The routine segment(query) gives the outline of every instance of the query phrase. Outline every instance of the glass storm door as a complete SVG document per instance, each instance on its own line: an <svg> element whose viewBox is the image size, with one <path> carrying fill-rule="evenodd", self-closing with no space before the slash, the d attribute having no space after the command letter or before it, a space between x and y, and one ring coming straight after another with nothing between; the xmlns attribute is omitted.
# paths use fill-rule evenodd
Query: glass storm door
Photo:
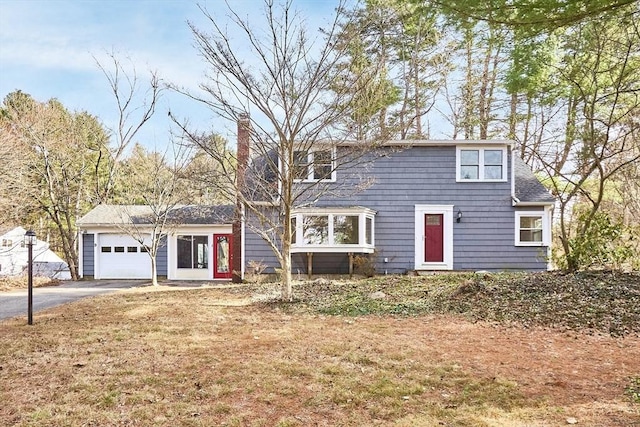
<svg viewBox="0 0 640 427"><path fill-rule="evenodd" d="M443 214L425 214L424 241L425 246L424 250L425 256L425 262L443 262L444 258L443 243Z"/></svg>
<svg viewBox="0 0 640 427"><path fill-rule="evenodd" d="M232 234L213 234L214 250L214 272L213 276L215 279L232 278L232 261L231 263L232 238Z"/></svg>

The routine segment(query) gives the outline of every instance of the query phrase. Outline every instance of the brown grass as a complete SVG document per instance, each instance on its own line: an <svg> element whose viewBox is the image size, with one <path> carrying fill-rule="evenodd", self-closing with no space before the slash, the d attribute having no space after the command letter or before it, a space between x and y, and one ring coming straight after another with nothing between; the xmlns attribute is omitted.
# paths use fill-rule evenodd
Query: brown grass
<svg viewBox="0 0 640 427"><path fill-rule="evenodd" d="M0 277L0 292L6 291L21 290L26 290L28 287L28 278L25 276L11 276L9 277ZM33 277L33 287L53 286L57 285L61 282L59 280L51 279L47 277L37 277Z"/></svg>
<svg viewBox="0 0 640 427"><path fill-rule="evenodd" d="M104 297L87 299L36 315L30 328L21 318L0 322L0 425L33 426L368 426L372 425L419 426L564 426L573 417L582 425L639 426L640 412L623 393L630 377L640 373L640 339L502 326L441 315L400 318L385 316L342 317L299 313L291 315L272 307L250 304L251 295L212 288L167 292L161 289L142 288Z"/></svg>

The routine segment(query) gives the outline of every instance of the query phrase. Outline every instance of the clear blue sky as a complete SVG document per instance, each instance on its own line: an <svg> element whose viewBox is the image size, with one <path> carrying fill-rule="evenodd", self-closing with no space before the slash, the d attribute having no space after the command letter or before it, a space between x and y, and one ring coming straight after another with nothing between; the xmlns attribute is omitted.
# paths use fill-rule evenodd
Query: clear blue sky
<svg viewBox="0 0 640 427"><path fill-rule="evenodd" d="M97 67L94 57L106 64L106 51L113 51L127 63L126 57L134 61L138 76L146 78L149 70L156 70L162 79L193 89L201 82L205 67L195 48L187 21L193 22L198 28L208 29L198 3L224 23L227 9L224 0L0 0L0 100L14 90L22 90L41 102L55 97L71 110L85 110L98 117L107 127L113 127L116 117L115 104L105 78ZM189 117L192 124L203 130L213 128L231 140L234 126L218 121L204 108L175 95L168 95L163 99L156 118L139 136L140 142L151 148L163 149L169 139L169 123L166 112L170 108L178 117ZM317 28L332 15L338 0L294 0L294 6ZM231 7L252 19L260 20L262 0L228 0Z"/></svg>

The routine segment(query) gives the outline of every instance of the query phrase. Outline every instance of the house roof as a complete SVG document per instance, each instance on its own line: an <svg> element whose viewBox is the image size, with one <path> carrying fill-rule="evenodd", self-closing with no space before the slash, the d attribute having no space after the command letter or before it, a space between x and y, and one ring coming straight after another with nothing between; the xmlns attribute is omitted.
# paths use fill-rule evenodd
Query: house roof
<svg viewBox="0 0 640 427"><path fill-rule="evenodd" d="M174 209L169 216L169 220L175 222L194 225L199 224L229 224L233 222L235 218L235 205L190 205L188 206L184 206Z"/></svg>
<svg viewBox="0 0 640 427"><path fill-rule="evenodd" d="M104 226L132 224L150 224L153 213L152 207L145 205L105 205L97 206L77 221L77 225L82 227L91 226ZM187 206L180 206L172 209L168 216L170 222L188 225L209 224L227 224L233 221L235 210L233 205L219 205L201 206L189 205Z"/></svg>
<svg viewBox="0 0 640 427"><path fill-rule="evenodd" d="M0 236L4 236L8 234L13 234L11 235L23 233L22 234L26 233L26 231L23 227L14 225L0 225Z"/></svg>
<svg viewBox="0 0 640 427"><path fill-rule="evenodd" d="M387 146L414 146L418 147L423 146L467 146L471 145L488 146L513 146L515 141L509 140L470 140L466 139L460 140L413 140L409 139L407 140L393 140L385 141L380 145Z"/></svg>
<svg viewBox="0 0 640 427"><path fill-rule="evenodd" d="M550 193L542 184L529 167L519 156L513 155L514 179L514 195L518 203L537 203L550 204L555 202L555 198Z"/></svg>
<svg viewBox="0 0 640 427"><path fill-rule="evenodd" d="M416 147L441 146L471 146L475 145L484 146L515 146L514 140L501 139L491 140L478 140L462 139L440 140L407 139L402 140L382 140L372 145L385 147L402 146ZM315 143L319 145L356 146L367 146L373 143L369 141L364 141L348 140L340 141L322 140Z"/></svg>

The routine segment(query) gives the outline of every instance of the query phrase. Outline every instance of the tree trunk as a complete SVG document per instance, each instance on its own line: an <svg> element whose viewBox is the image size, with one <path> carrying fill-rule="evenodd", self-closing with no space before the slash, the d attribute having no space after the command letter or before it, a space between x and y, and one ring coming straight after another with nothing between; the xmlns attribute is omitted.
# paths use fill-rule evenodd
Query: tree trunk
<svg viewBox="0 0 640 427"><path fill-rule="evenodd" d="M466 80L463 87L463 119L464 139L471 139L473 135L473 126L472 122L473 106L473 87L474 83L473 74L473 58L472 54L473 34L470 28L466 28L464 33L465 41L466 69Z"/></svg>
<svg viewBox="0 0 640 427"><path fill-rule="evenodd" d="M516 92L512 92L510 99L510 103L509 126L509 131L508 138L515 141L516 135L517 115L518 95ZM524 143L521 145L524 146Z"/></svg>
<svg viewBox="0 0 640 427"><path fill-rule="evenodd" d="M291 269L291 260L290 245L286 241L283 245L282 258L281 285L282 287L281 292L281 296L283 301L292 302L293 300L292 278Z"/></svg>
<svg viewBox="0 0 640 427"><path fill-rule="evenodd" d="M157 264L156 255L154 252L154 254L150 256L151 262L151 273L152 285L155 286L159 286L157 276Z"/></svg>

